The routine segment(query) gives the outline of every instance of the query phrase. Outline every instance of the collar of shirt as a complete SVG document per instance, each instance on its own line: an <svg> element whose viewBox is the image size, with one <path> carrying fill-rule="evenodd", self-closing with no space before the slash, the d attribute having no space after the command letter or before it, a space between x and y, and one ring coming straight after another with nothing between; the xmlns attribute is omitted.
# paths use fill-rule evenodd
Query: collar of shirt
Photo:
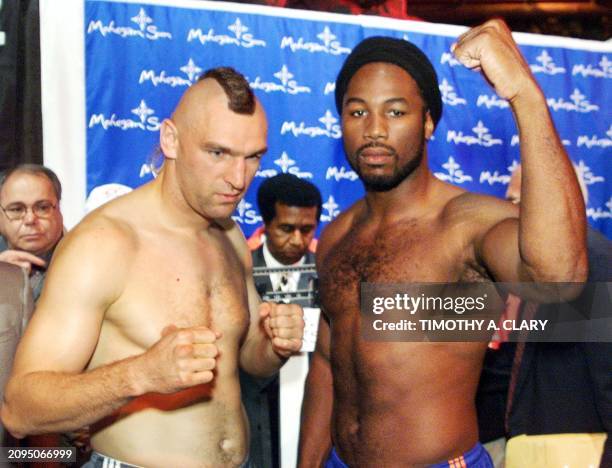
<svg viewBox="0 0 612 468"><path fill-rule="evenodd" d="M281 282L282 274L280 273L270 273L270 279L274 291L292 292L297 291L300 277L300 272L291 272L285 274L287 279L286 285ZM264 259L268 268L284 268L303 265L305 262L305 255L297 262L291 265L285 265L280 262L272 255L267 246L266 241L264 237L263 252Z"/></svg>

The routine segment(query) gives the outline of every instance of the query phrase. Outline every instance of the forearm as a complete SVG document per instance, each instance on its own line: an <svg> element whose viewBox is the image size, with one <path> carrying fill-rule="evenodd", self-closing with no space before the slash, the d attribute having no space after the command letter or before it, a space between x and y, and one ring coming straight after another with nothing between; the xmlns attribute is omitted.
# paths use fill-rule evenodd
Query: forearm
<svg viewBox="0 0 612 468"><path fill-rule="evenodd" d="M586 225L583 198L571 163L556 132L543 94L537 85L532 84L510 103L519 129L522 171L521 207L519 226L519 244L521 256L530 279L541 281L583 281L586 274Z"/></svg>
<svg viewBox="0 0 612 468"><path fill-rule="evenodd" d="M129 358L80 374L73 374L47 371L30 373L12 378L6 388L5 402L2 408L2 419L9 431L18 437L34 434L71 431L95 422L112 413L141 392L135 382L137 378L133 370L133 364L136 358Z"/></svg>
<svg viewBox="0 0 612 468"><path fill-rule="evenodd" d="M312 360L305 386L304 398L302 406L298 461L298 466L302 468L323 466L332 446L331 425L333 402L333 389L331 369L328 361L316 353Z"/></svg>
<svg viewBox="0 0 612 468"><path fill-rule="evenodd" d="M282 366L286 362L287 358L281 356L275 352L272 346L272 342L262 334L260 337L247 340L243 345L240 351L240 366L246 372L256 377L268 377L274 375Z"/></svg>

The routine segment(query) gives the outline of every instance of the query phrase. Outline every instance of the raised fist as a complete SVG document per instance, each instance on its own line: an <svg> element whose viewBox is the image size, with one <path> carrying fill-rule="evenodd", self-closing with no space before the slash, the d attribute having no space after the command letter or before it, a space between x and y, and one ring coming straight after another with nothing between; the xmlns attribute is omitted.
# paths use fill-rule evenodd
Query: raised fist
<svg viewBox="0 0 612 468"><path fill-rule="evenodd" d="M538 87L529 67L523 57L506 24L501 19L494 19L471 29L459 37L452 47L453 52L458 61L468 68L482 72L485 78L493 87L499 96L511 102L528 88Z"/></svg>

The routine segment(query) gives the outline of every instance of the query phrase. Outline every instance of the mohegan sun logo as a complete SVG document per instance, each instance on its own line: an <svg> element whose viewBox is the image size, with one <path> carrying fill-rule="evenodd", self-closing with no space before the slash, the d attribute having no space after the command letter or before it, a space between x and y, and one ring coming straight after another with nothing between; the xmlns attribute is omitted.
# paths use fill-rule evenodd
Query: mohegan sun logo
<svg viewBox="0 0 612 468"><path fill-rule="evenodd" d="M513 160L511 166L507 167L508 173L504 174L500 174L498 170L496 170L492 173L489 171L482 171L480 175L479 182L482 184L487 183L490 185L497 184L495 183L506 185L510 182L511 176L518 166L518 161Z"/></svg>
<svg viewBox="0 0 612 468"><path fill-rule="evenodd" d="M282 173L289 173L301 178L307 178L312 179L314 175L310 172L301 171L295 160L291 159L285 151L283 151L279 159L274 160L274 164L280 167Z"/></svg>
<svg viewBox="0 0 612 468"><path fill-rule="evenodd" d="M591 207L586 210L586 214L588 218L595 220L612 218L612 196L605 204L605 209L603 206L595 207Z"/></svg>
<svg viewBox="0 0 612 468"><path fill-rule="evenodd" d="M322 222L330 222L340 214L339 206L331 194L326 201L326 202L322 204L322 208L324 212L322 212L320 218Z"/></svg>
<svg viewBox="0 0 612 468"><path fill-rule="evenodd" d="M441 65L448 64L449 67L453 67L460 66L461 64L453 55L451 52L443 52L440 57L440 63Z"/></svg>
<svg viewBox="0 0 612 468"><path fill-rule="evenodd" d="M464 135L462 131L447 130L447 142L452 142L456 144L464 144L469 146L474 145L489 147L496 145L500 145L504 142L499 138L495 138L489 133L489 129L484 126L483 122L479 120L476 126L471 129L475 135Z"/></svg>
<svg viewBox="0 0 612 468"><path fill-rule="evenodd" d="M473 179L470 175L464 174L460 164L456 162L453 156L449 156L448 160L441 166L448 172L435 172L434 175L443 181L459 184L466 182L471 182Z"/></svg>
<svg viewBox="0 0 612 468"><path fill-rule="evenodd" d="M141 71L138 83L142 84L147 82L156 87L162 85L168 86L173 88L180 86L186 87L190 86L203 70L196 64L193 59L189 58L188 62L179 69L186 76L174 75L168 73L164 70L157 72L152 69Z"/></svg>
<svg viewBox="0 0 612 468"><path fill-rule="evenodd" d="M535 74L540 73L550 75L554 75L562 73L566 73L566 69L563 67L557 66L552 58L546 50L542 50L541 54L536 57L536 61L540 64L530 64L531 71Z"/></svg>
<svg viewBox="0 0 612 468"><path fill-rule="evenodd" d="M505 100L494 94L489 95L479 95L477 102L477 107L485 107L488 109L494 108L493 107L502 109L509 107L509 103Z"/></svg>
<svg viewBox="0 0 612 468"><path fill-rule="evenodd" d="M598 105L590 103L584 94L581 93L579 89L575 88L573 92L570 96L570 101L567 101L563 98L548 98L547 101L548 106L555 111L563 110L569 112L588 113L600 110Z"/></svg>
<svg viewBox="0 0 612 468"><path fill-rule="evenodd" d="M585 65L581 64L574 65L572 69L572 76L579 75L583 77L606 78L612 78L612 62L604 55L601 59L596 66L589 64Z"/></svg>
<svg viewBox="0 0 612 468"><path fill-rule="evenodd" d="M462 105L466 105L466 101L464 98L458 97L453 86L450 85L446 78L444 78L439 86L443 103L452 106Z"/></svg>
<svg viewBox="0 0 612 468"><path fill-rule="evenodd" d="M520 143L520 139L518 134L514 134L511 138L510 147L515 147L519 145ZM572 146L571 141L565 138L561 138L561 141L562 145L567 147Z"/></svg>
<svg viewBox="0 0 612 468"><path fill-rule="evenodd" d="M117 25L114 19L106 24L99 20L91 20L87 28L87 34L98 33L105 37L110 34L119 36L123 38L133 37L137 37L148 40L155 41L161 39L172 39L172 35L170 32L160 31L154 23L154 19L149 16L144 8L140 8L138 14L129 20L139 27L135 28L130 25L125 26Z"/></svg>
<svg viewBox="0 0 612 468"><path fill-rule="evenodd" d="M226 27L233 35L221 34L216 34L214 28L209 28L205 34L201 28L192 28L188 31L187 38L187 42L198 41L203 45L209 43L213 43L221 46L230 45L246 48L259 47L266 47L266 41L255 38L253 34L248 32L250 28L243 24L240 18L236 18L235 22Z"/></svg>
<svg viewBox="0 0 612 468"><path fill-rule="evenodd" d="M587 149L596 148L606 148L612 145L612 123L606 132L606 136L590 135L581 135L577 137L577 147L585 146Z"/></svg>
<svg viewBox="0 0 612 468"><path fill-rule="evenodd" d="M257 214L256 210L252 209L253 205L244 199L242 199L236 207L236 211L234 215L232 215L232 219L236 222L249 225L257 224L262 222L262 217Z"/></svg>
<svg viewBox="0 0 612 468"><path fill-rule="evenodd" d="M580 161L575 166L576 171L581 175L583 180L586 185L591 185L597 183L601 183L605 182L605 177L603 176L596 175L591 169L583 160L578 160Z"/></svg>
<svg viewBox="0 0 612 468"><path fill-rule="evenodd" d="M280 92L292 95L303 93L311 93L311 88L307 86L303 86L298 83L297 80L293 79L295 75L291 73L286 65L283 65L281 69L273 75L279 82L270 82L262 80L258 75L254 80L250 82L251 87L257 90L261 90L267 93L274 92Z"/></svg>
<svg viewBox="0 0 612 468"><path fill-rule="evenodd" d="M284 121L281 127L281 135L288 133L290 133L297 137L304 135L313 138L321 136L325 136L329 138L339 139L342 135L341 130L341 126L337 123L338 119L334 117L331 111L327 110L325 114L317 120L323 124L323 127L306 126L304 122L297 123L294 121Z"/></svg>
<svg viewBox="0 0 612 468"><path fill-rule="evenodd" d="M105 114L101 113L91 115L87 128L93 128L99 125L105 130L116 128L124 131L136 129L146 131L157 132L161 126L160 119L154 115L155 111L147 105L144 98L137 107L131 109L131 113L137 117L137 120L130 118L120 118L114 113L107 117Z"/></svg>
<svg viewBox="0 0 612 468"><path fill-rule="evenodd" d="M321 42L306 41L302 36L297 39L292 36L284 36L281 40L280 48L282 49L289 48L292 52L303 51L311 53L324 53L334 55L348 54L352 51L350 48L342 46L341 42L337 40L337 36L333 34L329 27L325 26L322 32L316 36Z"/></svg>
<svg viewBox="0 0 612 468"><path fill-rule="evenodd" d="M300 167L296 164L296 161L290 158L286 151L283 151L280 157L273 161L275 165L279 167L281 173L289 173L301 178L312 179L313 175L311 172L301 171ZM279 172L276 168L271 168L258 170L255 177L268 178L276 176Z"/></svg>
<svg viewBox="0 0 612 468"><path fill-rule="evenodd" d="M326 95L330 94L335 93L336 86L335 82L327 82L324 87L324 91L323 94Z"/></svg>
<svg viewBox="0 0 612 468"><path fill-rule="evenodd" d="M326 180L335 179L336 183L342 180L357 181L358 177L357 173L352 170L348 169L344 166L336 167L338 166L331 166L327 169L325 178Z"/></svg>

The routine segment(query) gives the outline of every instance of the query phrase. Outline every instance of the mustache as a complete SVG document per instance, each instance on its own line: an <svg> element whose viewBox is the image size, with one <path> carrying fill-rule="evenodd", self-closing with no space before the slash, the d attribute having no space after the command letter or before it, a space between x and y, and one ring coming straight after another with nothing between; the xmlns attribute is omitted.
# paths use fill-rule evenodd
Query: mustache
<svg viewBox="0 0 612 468"><path fill-rule="evenodd" d="M355 154L357 157L361 156L362 152L367 149L376 148L382 148L384 149L392 155L395 156L397 155L397 151L393 147L380 143L375 143L374 142L363 145L356 150Z"/></svg>

